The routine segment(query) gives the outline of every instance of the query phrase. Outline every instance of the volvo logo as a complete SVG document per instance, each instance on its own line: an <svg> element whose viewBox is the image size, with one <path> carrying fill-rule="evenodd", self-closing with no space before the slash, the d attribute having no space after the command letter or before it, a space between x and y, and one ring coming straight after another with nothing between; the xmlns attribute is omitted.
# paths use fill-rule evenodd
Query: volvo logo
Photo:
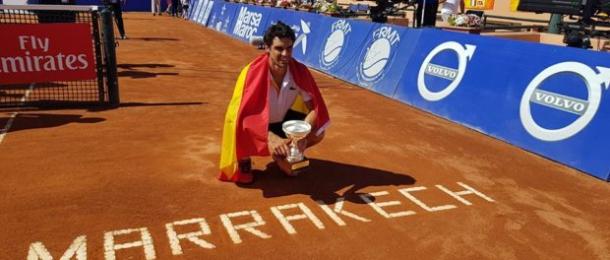
<svg viewBox="0 0 610 260"><path fill-rule="evenodd" d="M468 61L470 61L476 49L476 46L467 44L463 46L457 42L451 41L441 44L432 50L424 60L418 74L418 79L417 84L420 95L425 99L429 101L438 101L443 99L452 93L460 83L466 71ZM440 53L446 51L452 51L456 53L458 58L458 69L451 68L431 63L432 59ZM447 87L440 91L435 92L430 90L427 86L425 80L426 75L443 78L452 82Z"/></svg>
<svg viewBox="0 0 610 260"><path fill-rule="evenodd" d="M596 67L598 72L595 71L588 66L578 62L562 62L549 67L537 75L530 83L525 90L520 103L520 117L523 125L527 132L536 138L545 141L558 141L566 139L576 134L586 127L595 115L600 105L602 90L605 84L606 91L610 86L610 69L603 67ZM577 74L584 82L588 91L588 96L587 100L583 100L539 89L538 88L541 83L548 78L556 74L568 72ZM564 127L557 129L547 129L539 125L533 118L531 111L531 103L535 103L547 107L574 114L579 116L575 121Z"/></svg>

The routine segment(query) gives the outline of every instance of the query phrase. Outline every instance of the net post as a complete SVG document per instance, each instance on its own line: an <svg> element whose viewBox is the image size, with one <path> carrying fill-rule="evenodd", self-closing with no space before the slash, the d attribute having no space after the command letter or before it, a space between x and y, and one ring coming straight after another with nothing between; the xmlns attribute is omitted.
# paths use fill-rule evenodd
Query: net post
<svg viewBox="0 0 610 260"><path fill-rule="evenodd" d="M119 106L120 101L119 94L119 90L117 72L116 52L115 47L115 39L113 27L112 13L109 8L103 8L100 13L102 20L102 27L104 47L106 59L106 76L108 84L109 101L109 105L114 107Z"/></svg>

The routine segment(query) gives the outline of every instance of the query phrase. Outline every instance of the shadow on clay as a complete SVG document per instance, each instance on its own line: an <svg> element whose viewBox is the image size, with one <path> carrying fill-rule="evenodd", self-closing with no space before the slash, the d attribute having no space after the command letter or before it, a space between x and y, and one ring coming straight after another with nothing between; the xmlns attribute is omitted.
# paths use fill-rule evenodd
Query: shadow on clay
<svg viewBox="0 0 610 260"><path fill-rule="evenodd" d="M180 74L176 72L152 72L148 71L149 69L162 68L171 68L175 67L174 65L164 64L118 64L117 67L120 70L116 73L118 77L130 77L134 79L148 78L152 78L160 76L176 76Z"/></svg>
<svg viewBox="0 0 610 260"><path fill-rule="evenodd" d="M8 132L14 132L31 129L49 128L62 126L67 124L76 123L87 123L87 124L103 122L106 119L97 117L83 117L83 115L69 114L53 114L31 113L21 113L16 116ZM0 117L0 127L3 127L9 119L8 117ZM4 129L0 128L1 133Z"/></svg>
<svg viewBox="0 0 610 260"><path fill-rule="evenodd" d="M360 196L366 193L359 193L358 191L364 188L373 186L406 185L413 185L416 181L414 178L406 174L398 173L329 161L310 158L310 168L307 172L295 177L288 177L283 174L274 162L269 163L264 171L254 170L255 178L255 183L246 185L238 184L239 187L250 189L260 189L263 193L263 197L271 198L299 194L309 195L314 200L320 200L327 204L332 204L336 202L337 198L342 197L347 201L360 204L365 203ZM341 194L337 193L349 187L349 188ZM369 198L374 201L374 196Z"/></svg>

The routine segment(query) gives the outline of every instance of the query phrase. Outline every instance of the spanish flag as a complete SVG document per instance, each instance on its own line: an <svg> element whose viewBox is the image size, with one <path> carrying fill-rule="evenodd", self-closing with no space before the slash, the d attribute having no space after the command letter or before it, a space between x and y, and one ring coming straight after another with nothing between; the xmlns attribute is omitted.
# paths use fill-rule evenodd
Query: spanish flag
<svg viewBox="0 0 610 260"><path fill-rule="evenodd" d="M228 107L225 117L221 151L219 179L223 181L236 181L240 176L237 162L239 158L254 156L268 156L269 152L267 147L269 116L268 96L269 80L269 55L266 53L258 57L244 68L238 76L233 95ZM318 88L309 70L302 64L293 59L289 63L289 69L296 84L312 97L313 107L317 115L312 131L319 135L324 131L330 122L326 106ZM307 113L306 107L299 96L291 108L301 112Z"/></svg>

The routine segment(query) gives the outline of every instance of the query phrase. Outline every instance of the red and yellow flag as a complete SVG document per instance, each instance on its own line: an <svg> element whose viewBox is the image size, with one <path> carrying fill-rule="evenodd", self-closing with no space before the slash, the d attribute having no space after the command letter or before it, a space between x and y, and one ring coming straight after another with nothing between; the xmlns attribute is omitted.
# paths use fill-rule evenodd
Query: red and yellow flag
<svg viewBox="0 0 610 260"><path fill-rule="evenodd" d="M251 156L269 156L267 144L269 117L268 95L269 81L269 57L267 53L258 57L244 68L238 77L232 98L229 104L225 117L221 151L219 179L223 181L236 181L240 174L237 163L238 159ZM313 106L317 116L313 131L319 135L329 124L329 116L325 103L313 78L306 66L292 59L289 64L289 68L295 83L312 97ZM292 108L304 112L306 108L301 98L297 98Z"/></svg>

